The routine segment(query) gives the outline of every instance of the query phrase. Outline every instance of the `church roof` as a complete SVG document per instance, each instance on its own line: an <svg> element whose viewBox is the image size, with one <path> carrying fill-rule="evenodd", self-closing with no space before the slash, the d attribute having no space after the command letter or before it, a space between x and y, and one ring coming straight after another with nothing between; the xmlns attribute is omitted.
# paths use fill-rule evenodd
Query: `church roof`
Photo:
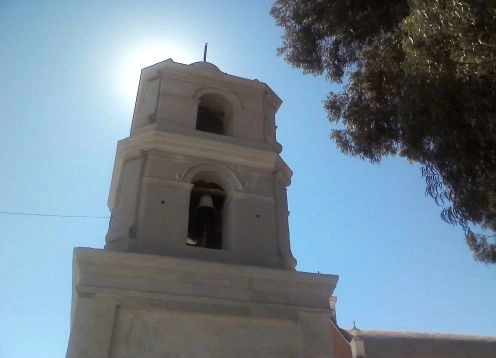
<svg viewBox="0 0 496 358"><path fill-rule="evenodd" d="M349 337L346 331L340 328L331 320L331 345L334 351L334 358L352 358L352 353L351 348L349 342Z"/></svg>
<svg viewBox="0 0 496 358"><path fill-rule="evenodd" d="M396 332L392 331L359 330L358 336L364 343L366 358L395 358L399 357L406 358L492 358L496 357L496 337L473 336L448 334L430 333ZM352 336L351 329L346 331Z"/></svg>

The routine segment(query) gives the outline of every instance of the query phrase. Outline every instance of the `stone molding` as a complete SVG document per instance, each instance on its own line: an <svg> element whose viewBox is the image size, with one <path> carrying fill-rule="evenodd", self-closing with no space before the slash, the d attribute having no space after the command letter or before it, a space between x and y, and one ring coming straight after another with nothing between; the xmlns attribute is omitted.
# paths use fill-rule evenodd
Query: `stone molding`
<svg viewBox="0 0 496 358"><path fill-rule="evenodd" d="M243 106L238 97L232 92L221 88L215 87L202 87L195 92L192 97L193 99L198 100L204 95L213 93L218 94L226 98L231 104L235 110L242 110Z"/></svg>
<svg viewBox="0 0 496 358"><path fill-rule="evenodd" d="M123 140L119 141L116 156L108 202L108 207L112 210L114 203L118 185L124 164L129 159L140 156L143 151L148 151L153 149L170 153L217 161L221 160L226 163L245 166L263 171L276 172L281 179L284 178L281 182L289 186L292 174L292 171L278 154L273 152L209 139L187 136L180 134L161 131L143 133L139 135L129 137Z"/></svg>
<svg viewBox="0 0 496 358"><path fill-rule="evenodd" d="M187 357L220 357L245 356L239 353L250 351L248 356L279 357L283 356L313 358L333 357L330 340L331 314L327 298L336 286L337 276L316 274L178 258L82 248L77 248L74 252L72 319L67 358L97 358L120 357L161 357L165 355ZM208 344L189 338L205 333L216 336ZM225 336L230 338L223 342Z"/></svg>
<svg viewBox="0 0 496 358"><path fill-rule="evenodd" d="M152 177L143 177L143 184L156 185L164 186L182 189L189 190L193 187L193 185L189 183L175 181Z"/></svg>
<svg viewBox="0 0 496 358"><path fill-rule="evenodd" d="M182 173L176 176L177 179L190 184L194 176L202 172L209 171L215 172L223 175L223 179L227 179L230 188L223 188L233 191L245 191L247 188L246 184L244 184L234 172L226 166L220 163L212 162L202 162L200 163L196 163L190 166Z"/></svg>
<svg viewBox="0 0 496 358"><path fill-rule="evenodd" d="M167 73L167 77L173 79L178 79L184 81L188 81L192 75L197 78L203 77L207 79L213 79L224 82L228 82L238 86L258 90L263 89L266 93L267 98L271 104L275 111L277 111L283 102L280 98L267 84L256 79L248 79L228 74L223 72L200 69L196 67L175 62L171 59L169 59L142 69L142 72L140 82L151 79L158 76L163 76L164 73Z"/></svg>
<svg viewBox="0 0 496 358"><path fill-rule="evenodd" d="M139 296L146 292L156 297L174 295L208 298L215 300L219 299L251 303L272 304L330 311L328 298L337 284L338 275L316 274L279 269L212 262L182 258L84 248L75 248L74 255L73 287L75 300L79 292L87 294L102 292L104 288L107 293L133 293Z"/></svg>

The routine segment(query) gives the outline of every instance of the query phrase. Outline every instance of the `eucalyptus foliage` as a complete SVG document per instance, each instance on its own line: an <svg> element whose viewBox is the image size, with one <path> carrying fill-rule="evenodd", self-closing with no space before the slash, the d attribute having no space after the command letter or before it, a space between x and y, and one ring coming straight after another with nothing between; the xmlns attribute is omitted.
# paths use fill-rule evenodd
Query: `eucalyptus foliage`
<svg viewBox="0 0 496 358"><path fill-rule="evenodd" d="M341 92L330 92L325 102L330 122L342 124L332 131L331 135L342 152L378 163L384 156L399 155L422 165L422 173L426 181L426 192L443 208L441 216L447 222L461 226L476 259L488 263L496 263L496 77L496 0L335 0L276 0L270 13L284 30L283 43L278 51L291 65L313 75L324 75L330 82L345 83ZM474 227L483 228L479 233L475 233Z"/></svg>

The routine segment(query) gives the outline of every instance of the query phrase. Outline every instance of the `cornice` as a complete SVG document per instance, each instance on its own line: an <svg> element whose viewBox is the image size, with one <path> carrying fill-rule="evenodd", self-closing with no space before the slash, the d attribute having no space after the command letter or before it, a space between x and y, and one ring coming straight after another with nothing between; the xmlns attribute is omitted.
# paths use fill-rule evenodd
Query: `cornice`
<svg viewBox="0 0 496 358"><path fill-rule="evenodd" d="M198 78L213 79L243 87L265 92L270 102L276 111L277 111L280 106L282 101L272 89L264 82L260 81L257 79L249 79L233 75L220 71L215 71L200 69L190 65L174 62L171 58L143 69L140 82L155 77L160 76L166 73L168 78L191 82L194 83L198 83Z"/></svg>
<svg viewBox="0 0 496 358"><path fill-rule="evenodd" d="M74 262L78 267L80 271L84 271L89 274L96 274L100 272L115 275L121 275L138 277L154 275L163 278L167 275L173 276L178 272L185 274L197 274L229 278L234 277L250 278L255 279L293 283L296 290L300 291L302 285L311 286L317 291L325 292L327 306L328 308L328 296L336 286L339 276L330 274L320 274L255 266L202 261L186 258L111 251L107 250L79 247L74 249ZM83 284L85 282L75 282Z"/></svg>
<svg viewBox="0 0 496 358"><path fill-rule="evenodd" d="M277 153L270 151L221 141L207 138L203 138L162 131L150 131L121 140L118 144L108 203L109 208L112 208L124 163L130 159L140 157L143 152L147 152L151 150L156 150L179 155L190 156L200 158L202 162L206 160L221 163L239 165L267 172L272 172L283 178L282 183L289 185L291 180L292 172L285 162Z"/></svg>

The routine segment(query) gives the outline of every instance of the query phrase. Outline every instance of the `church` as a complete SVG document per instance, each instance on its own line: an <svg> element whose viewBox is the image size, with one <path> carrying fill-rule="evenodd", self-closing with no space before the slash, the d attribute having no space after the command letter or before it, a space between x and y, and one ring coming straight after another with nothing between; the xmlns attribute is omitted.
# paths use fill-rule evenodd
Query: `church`
<svg viewBox="0 0 496 358"><path fill-rule="evenodd" d="M67 352L67 358L241 357L364 358L412 357L496 358L496 338L372 331L342 329L337 325L333 292L338 282L337 275L295 271L296 261L291 252L288 218L287 188L291 182L292 171L280 156L283 147L276 140L275 115L283 101L265 83L224 73L215 65L205 61L184 65L170 59L142 69L130 135L118 143L108 203L111 214L105 249L78 248L74 249L71 330Z"/></svg>

